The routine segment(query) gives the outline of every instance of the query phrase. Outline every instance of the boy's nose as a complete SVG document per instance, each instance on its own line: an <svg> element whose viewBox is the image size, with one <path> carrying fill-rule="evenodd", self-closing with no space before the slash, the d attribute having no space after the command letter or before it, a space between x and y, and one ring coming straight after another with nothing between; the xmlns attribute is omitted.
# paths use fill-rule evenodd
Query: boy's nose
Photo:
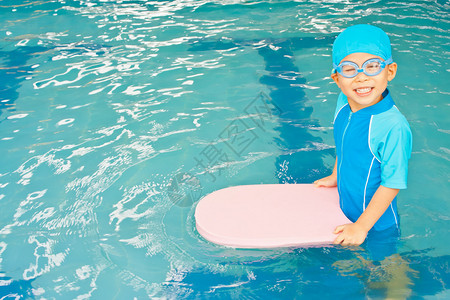
<svg viewBox="0 0 450 300"><path fill-rule="evenodd" d="M369 79L369 76L367 75L363 72L360 72L356 75L355 80L358 81L365 81Z"/></svg>

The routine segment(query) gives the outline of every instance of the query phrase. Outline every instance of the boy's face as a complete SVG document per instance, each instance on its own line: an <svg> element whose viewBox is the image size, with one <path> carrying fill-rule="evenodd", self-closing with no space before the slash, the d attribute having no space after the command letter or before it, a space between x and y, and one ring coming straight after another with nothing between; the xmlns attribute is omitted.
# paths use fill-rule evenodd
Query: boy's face
<svg viewBox="0 0 450 300"><path fill-rule="evenodd" d="M332 74L331 77L342 91L347 97L351 109L354 112L377 103L382 100L382 94L385 90L388 82L395 78L397 67L397 63L391 63L382 70L380 74L373 76L368 76L362 72L357 74L354 78L347 78L337 73ZM350 61L355 63L360 67L368 60L374 58L380 58L380 57L366 53L354 53L345 57L342 61Z"/></svg>

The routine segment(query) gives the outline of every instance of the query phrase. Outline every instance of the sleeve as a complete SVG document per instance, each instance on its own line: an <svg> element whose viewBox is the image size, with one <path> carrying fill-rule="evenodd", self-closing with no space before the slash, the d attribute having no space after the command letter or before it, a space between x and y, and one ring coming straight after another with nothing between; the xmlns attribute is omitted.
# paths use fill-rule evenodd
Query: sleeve
<svg viewBox="0 0 450 300"><path fill-rule="evenodd" d="M380 143L378 149L381 166L381 185L389 188L402 189L407 189L407 183L408 161L411 155L412 147L412 134L408 122L403 118L397 122L391 127L382 143Z"/></svg>
<svg viewBox="0 0 450 300"><path fill-rule="evenodd" d="M344 105L345 106L348 102L347 97L341 92L338 97L337 102L336 108L334 116L334 120L336 119L337 115Z"/></svg>

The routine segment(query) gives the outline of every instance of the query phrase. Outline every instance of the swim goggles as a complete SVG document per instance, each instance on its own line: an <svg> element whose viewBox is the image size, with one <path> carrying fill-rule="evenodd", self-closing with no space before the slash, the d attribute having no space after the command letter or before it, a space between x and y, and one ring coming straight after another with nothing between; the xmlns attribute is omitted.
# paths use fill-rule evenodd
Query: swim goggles
<svg viewBox="0 0 450 300"><path fill-rule="evenodd" d="M333 66L334 67L333 72L337 72L346 78L352 78L356 76L362 72L368 76L375 76L381 73L385 67L393 62L392 57L384 61L378 58L372 58L363 63L362 68L360 68L355 62L347 61L341 62L337 67L334 63Z"/></svg>

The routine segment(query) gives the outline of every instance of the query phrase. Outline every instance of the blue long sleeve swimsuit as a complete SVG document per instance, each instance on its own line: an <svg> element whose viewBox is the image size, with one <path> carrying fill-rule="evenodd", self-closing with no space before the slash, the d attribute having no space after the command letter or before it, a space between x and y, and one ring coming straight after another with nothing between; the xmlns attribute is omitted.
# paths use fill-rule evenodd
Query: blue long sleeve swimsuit
<svg viewBox="0 0 450 300"><path fill-rule="evenodd" d="M337 162L337 175L340 206L345 215L354 223L364 211L370 202L374 194L380 185L395 189L405 189L407 185L407 179L408 161L411 155L412 141L412 135L408 122L395 105L387 89L383 94L383 99L376 104L352 113L346 97L342 92L339 96L334 119L334 137L336 146ZM397 210L397 199L395 198L385 212L375 224L372 230L379 231L395 226L399 229L399 218Z"/></svg>

